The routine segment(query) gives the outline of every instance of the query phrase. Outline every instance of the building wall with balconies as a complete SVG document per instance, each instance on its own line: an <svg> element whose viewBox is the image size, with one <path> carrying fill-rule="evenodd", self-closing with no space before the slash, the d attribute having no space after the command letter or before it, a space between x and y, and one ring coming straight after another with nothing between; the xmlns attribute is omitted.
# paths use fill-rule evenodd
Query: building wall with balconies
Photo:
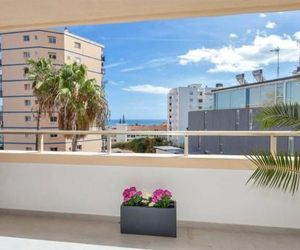
<svg viewBox="0 0 300 250"><path fill-rule="evenodd" d="M195 84L185 87L180 87L172 89L170 91L167 98L168 103L167 107L168 111L168 123L167 121L169 131L182 131L187 130L188 126L188 112L196 110L208 110L213 108L213 99L212 88L204 87L200 84ZM171 136L168 139L176 145L181 145L183 142L183 137Z"/></svg>
<svg viewBox="0 0 300 250"><path fill-rule="evenodd" d="M31 86L31 82L27 79L28 59L49 58L58 69L64 63L69 63L76 62L85 64L88 69L88 78L94 78L101 86L103 78L103 46L83 38L73 35L66 30L63 32L52 30L31 30L29 31L20 31L4 33L0 34L1 38L2 70L3 110L3 128L12 129L36 129L36 116L37 104ZM4 149L31 150L35 150L35 136L4 135ZM70 141L62 136L45 138L45 150L60 151L70 150ZM78 150L100 151L101 147L101 137L86 136L88 137L79 139ZM47 115L42 118L41 125L41 129L58 129L57 116L53 114L54 120Z"/></svg>

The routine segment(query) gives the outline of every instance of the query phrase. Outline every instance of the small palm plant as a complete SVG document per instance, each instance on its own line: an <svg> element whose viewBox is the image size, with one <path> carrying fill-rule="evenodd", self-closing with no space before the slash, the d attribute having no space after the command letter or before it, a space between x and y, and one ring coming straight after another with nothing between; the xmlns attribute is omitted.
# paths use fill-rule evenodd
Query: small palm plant
<svg viewBox="0 0 300 250"><path fill-rule="evenodd" d="M293 194L298 190L300 179L300 153L296 153L292 155L289 153L283 153L273 154L270 152L262 152L264 153L259 153L248 156L248 157L257 167L257 168L247 182L254 181L254 184L260 186L280 189L284 191L289 191ZM265 107L257 117L258 120L263 128L282 127L289 127L297 131L300 131L300 120L299 107L298 103L293 103L285 104L277 104L269 107Z"/></svg>

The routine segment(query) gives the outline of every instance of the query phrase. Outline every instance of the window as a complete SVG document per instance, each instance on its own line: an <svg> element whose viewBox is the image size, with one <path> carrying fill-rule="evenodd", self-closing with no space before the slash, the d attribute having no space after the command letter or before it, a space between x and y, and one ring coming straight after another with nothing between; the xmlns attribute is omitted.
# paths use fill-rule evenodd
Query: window
<svg viewBox="0 0 300 250"><path fill-rule="evenodd" d="M56 116L52 116L51 118L50 116L50 122L57 122L57 117Z"/></svg>
<svg viewBox="0 0 300 250"><path fill-rule="evenodd" d="M26 147L25 150L27 151L31 151L32 149L32 147Z"/></svg>
<svg viewBox="0 0 300 250"><path fill-rule="evenodd" d="M31 116L25 116L25 122L30 122L31 120Z"/></svg>
<svg viewBox="0 0 300 250"><path fill-rule="evenodd" d="M77 150L82 150L82 145L77 145Z"/></svg>
<svg viewBox="0 0 300 250"><path fill-rule="evenodd" d="M23 38L24 43L25 42L30 41L30 36L28 35L24 35Z"/></svg>
<svg viewBox="0 0 300 250"><path fill-rule="evenodd" d="M203 102L203 99L200 99L198 100L200 104L201 103Z"/></svg>
<svg viewBox="0 0 300 250"><path fill-rule="evenodd" d="M26 51L24 52L23 53L23 57L26 59L30 58L30 52Z"/></svg>
<svg viewBox="0 0 300 250"><path fill-rule="evenodd" d="M249 99L249 106L252 107L256 107L260 105L260 88L258 87L254 87L253 89L253 87L249 89L250 96Z"/></svg>
<svg viewBox="0 0 300 250"><path fill-rule="evenodd" d="M189 91L191 92L188 94L193 95L193 91Z"/></svg>
<svg viewBox="0 0 300 250"><path fill-rule="evenodd" d="M54 36L48 36L48 39L49 43L54 44L56 44L56 37Z"/></svg>
<svg viewBox="0 0 300 250"><path fill-rule="evenodd" d="M58 151L58 148L56 147L50 147L50 151Z"/></svg>
<svg viewBox="0 0 300 250"><path fill-rule="evenodd" d="M283 83L279 83L278 85L277 83L276 90L276 103L283 103L284 101L284 88Z"/></svg>
<svg viewBox="0 0 300 250"><path fill-rule="evenodd" d="M199 92L199 95L202 96L204 94L201 92Z"/></svg>
<svg viewBox="0 0 300 250"><path fill-rule="evenodd" d="M24 102L25 106L31 106L31 100L25 100Z"/></svg>
<svg viewBox="0 0 300 250"><path fill-rule="evenodd" d="M189 101L192 102L193 102L193 98L190 98Z"/></svg>
<svg viewBox="0 0 300 250"><path fill-rule="evenodd" d="M246 93L245 89L239 89L231 92L230 101L230 108L245 108L246 106Z"/></svg>
<svg viewBox="0 0 300 250"><path fill-rule="evenodd" d="M51 139L52 138L55 138L59 136L56 134L50 134Z"/></svg>
<svg viewBox="0 0 300 250"><path fill-rule="evenodd" d="M35 40L38 40L38 36L36 34L35 36Z"/></svg>
<svg viewBox="0 0 300 250"><path fill-rule="evenodd" d="M50 52L48 53L49 59L51 59L56 60L57 58L56 53L52 52Z"/></svg>
<svg viewBox="0 0 300 250"><path fill-rule="evenodd" d="M81 43L77 42L75 42L74 45L74 47L80 49L81 47Z"/></svg>
<svg viewBox="0 0 300 250"><path fill-rule="evenodd" d="M261 86L261 105L264 106L273 105L275 102L275 85L267 85L265 86Z"/></svg>
<svg viewBox="0 0 300 250"><path fill-rule="evenodd" d="M31 84L27 83L28 84L24 84L24 90L30 90L31 88Z"/></svg>
<svg viewBox="0 0 300 250"><path fill-rule="evenodd" d="M29 69L30 68L26 67L23 69L23 73L24 77L27 77L28 72L29 74Z"/></svg>
<svg viewBox="0 0 300 250"><path fill-rule="evenodd" d="M289 103L300 102L300 82L298 81L289 81L291 82L287 82L286 87L286 102Z"/></svg>
<svg viewBox="0 0 300 250"><path fill-rule="evenodd" d="M229 109L230 107L230 92L226 91L228 92L221 92L216 94L216 105L217 109Z"/></svg>

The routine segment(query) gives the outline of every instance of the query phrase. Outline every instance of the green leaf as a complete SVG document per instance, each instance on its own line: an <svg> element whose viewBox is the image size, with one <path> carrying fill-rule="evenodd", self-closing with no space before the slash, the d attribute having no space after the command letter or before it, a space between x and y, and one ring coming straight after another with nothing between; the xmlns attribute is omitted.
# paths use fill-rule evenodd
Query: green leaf
<svg viewBox="0 0 300 250"><path fill-rule="evenodd" d="M275 155L269 152L263 152L261 153L247 156L248 158L257 168L254 172L250 177L247 182L248 184L251 180L254 185L271 188L280 189L285 192L288 191L293 194L298 191L300 178L300 154L291 155L286 153L275 154Z"/></svg>
<svg viewBox="0 0 300 250"><path fill-rule="evenodd" d="M295 130L300 130L300 123L299 104L297 103L280 103L282 104L277 104L272 106L266 107L262 110L262 112L258 114L256 118L260 123L261 127L265 129L267 128L278 127L290 127Z"/></svg>

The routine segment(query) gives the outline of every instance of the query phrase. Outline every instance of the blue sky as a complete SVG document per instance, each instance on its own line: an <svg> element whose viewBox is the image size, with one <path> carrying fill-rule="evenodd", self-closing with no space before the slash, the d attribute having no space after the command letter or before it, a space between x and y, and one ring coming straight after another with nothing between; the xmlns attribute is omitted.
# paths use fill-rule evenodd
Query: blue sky
<svg viewBox="0 0 300 250"><path fill-rule="evenodd" d="M281 76L289 75L296 67L298 54L296 39L300 39L300 32L299 22L300 12L284 12L282 13L261 13L245 15L153 21L129 23L69 27L69 31L105 45L106 65L106 92L110 107L112 118L119 119L124 113L127 119L166 119L167 110L166 93L170 88L196 83L212 86L219 81L227 86L236 84L235 79L235 74L246 72L247 81L252 82L251 69L263 68L267 79L275 78L276 74L276 56L268 51L278 45L281 49Z"/></svg>

